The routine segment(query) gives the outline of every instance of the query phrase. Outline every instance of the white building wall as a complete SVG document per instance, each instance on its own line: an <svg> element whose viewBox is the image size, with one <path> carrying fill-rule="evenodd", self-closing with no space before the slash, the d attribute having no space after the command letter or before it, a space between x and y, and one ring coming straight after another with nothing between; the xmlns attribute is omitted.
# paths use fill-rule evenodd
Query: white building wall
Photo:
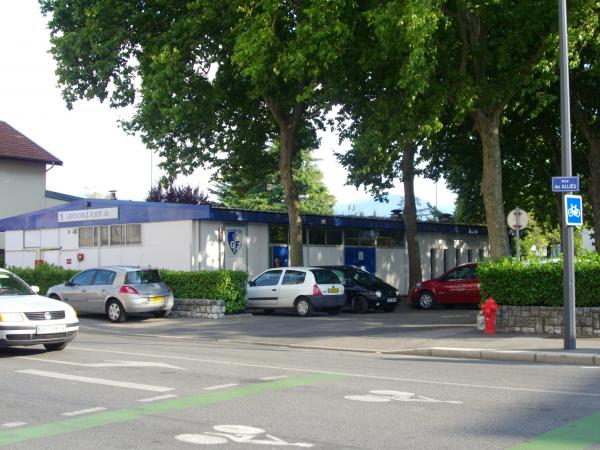
<svg viewBox="0 0 600 450"><path fill-rule="evenodd" d="M305 258L304 260L306 265L316 266L323 265L343 265L344 259L344 254L343 247L339 246L322 246L312 245L310 246L305 246Z"/></svg>
<svg viewBox="0 0 600 450"><path fill-rule="evenodd" d="M403 294L407 294L408 290L407 281L408 274L406 261L407 259L405 248L376 248L376 275L389 284L397 288Z"/></svg>
<svg viewBox="0 0 600 450"><path fill-rule="evenodd" d="M142 246L120 246L122 262L131 261L130 264L143 266L148 265L159 268L165 268L176 270L188 271L192 269L193 220L183 221L155 222L142 224ZM104 259L104 253L101 258Z"/></svg>
<svg viewBox="0 0 600 450"><path fill-rule="evenodd" d="M6 251L18 251L24 249L24 230L16 230L14 231L8 231L5 233L6 241Z"/></svg>
<svg viewBox="0 0 600 450"><path fill-rule="evenodd" d="M223 244L221 238L221 230L223 225L221 222L201 221L200 224L200 240L199 238L200 247L199 270L217 270L223 268Z"/></svg>
<svg viewBox="0 0 600 450"><path fill-rule="evenodd" d="M249 275L249 279L253 278L269 267L269 231L268 224L258 223L249 223L247 226L247 270Z"/></svg>

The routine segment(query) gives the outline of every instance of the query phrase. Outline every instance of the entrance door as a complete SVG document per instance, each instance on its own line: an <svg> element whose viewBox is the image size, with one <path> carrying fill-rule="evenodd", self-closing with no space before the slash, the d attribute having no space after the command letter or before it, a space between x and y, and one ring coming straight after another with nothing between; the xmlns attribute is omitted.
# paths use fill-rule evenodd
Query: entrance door
<svg viewBox="0 0 600 450"><path fill-rule="evenodd" d="M376 268L376 261L375 248L371 247L345 247L344 252L344 265L353 265L362 268L371 274L375 274Z"/></svg>

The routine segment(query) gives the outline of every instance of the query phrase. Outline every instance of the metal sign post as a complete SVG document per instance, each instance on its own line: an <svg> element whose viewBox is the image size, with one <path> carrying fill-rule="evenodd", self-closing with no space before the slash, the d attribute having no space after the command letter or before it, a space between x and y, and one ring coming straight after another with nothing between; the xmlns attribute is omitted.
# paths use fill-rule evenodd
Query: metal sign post
<svg viewBox="0 0 600 450"><path fill-rule="evenodd" d="M507 222L510 228L515 229L516 237L516 249L517 261L520 261L520 230L526 228L528 221L528 217L527 213L519 208L515 208L508 214L507 218Z"/></svg>
<svg viewBox="0 0 600 450"><path fill-rule="evenodd" d="M561 136L562 150L561 155L562 177L572 177L571 135L570 120L569 87L568 47L567 28L567 9L566 0L559 0L559 21L560 73L561 124ZM575 306L574 244L573 228L566 225L566 211L564 211L561 218L562 226L561 238L563 254L563 291L564 313L564 349L576 349ZM563 193L563 209L566 207Z"/></svg>

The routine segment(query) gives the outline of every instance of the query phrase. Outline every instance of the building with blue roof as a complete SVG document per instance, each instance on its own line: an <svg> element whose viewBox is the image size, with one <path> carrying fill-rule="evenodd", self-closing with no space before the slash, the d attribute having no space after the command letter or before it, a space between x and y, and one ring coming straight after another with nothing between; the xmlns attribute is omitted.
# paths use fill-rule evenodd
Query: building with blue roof
<svg viewBox="0 0 600 450"><path fill-rule="evenodd" d="M277 264L287 265L288 251L287 214L223 208L214 206L96 199L78 199L68 203L0 220L0 231L5 232L5 257L7 266L32 267L39 261L79 270L105 265L128 264L186 271L228 269L244 270L252 277ZM404 222L397 218L378 218L338 216L302 215L305 265L331 265L352 264L363 267L396 287L403 293L409 292ZM488 254L487 231L486 226L433 222L420 222L417 227L424 279L436 276L460 263L484 259Z"/></svg>

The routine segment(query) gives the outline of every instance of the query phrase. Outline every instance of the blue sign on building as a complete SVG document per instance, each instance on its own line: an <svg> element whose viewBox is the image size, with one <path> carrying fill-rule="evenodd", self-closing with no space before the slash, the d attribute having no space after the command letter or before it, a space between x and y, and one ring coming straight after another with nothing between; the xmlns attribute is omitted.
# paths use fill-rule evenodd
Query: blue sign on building
<svg viewBox="0 0 600 450"><path fill-rule="evenodd" d="M579 227L583 225L583 210L582 197L578 195L564 195L564 202L565 222L567 226L577 226Z"/></svg>
<svg viewBox="0 0 600 450"><path fill-rule="evenodd" d="M552 192L579 192L579 177L575 176L576 177L552 177Z"/></svg>

